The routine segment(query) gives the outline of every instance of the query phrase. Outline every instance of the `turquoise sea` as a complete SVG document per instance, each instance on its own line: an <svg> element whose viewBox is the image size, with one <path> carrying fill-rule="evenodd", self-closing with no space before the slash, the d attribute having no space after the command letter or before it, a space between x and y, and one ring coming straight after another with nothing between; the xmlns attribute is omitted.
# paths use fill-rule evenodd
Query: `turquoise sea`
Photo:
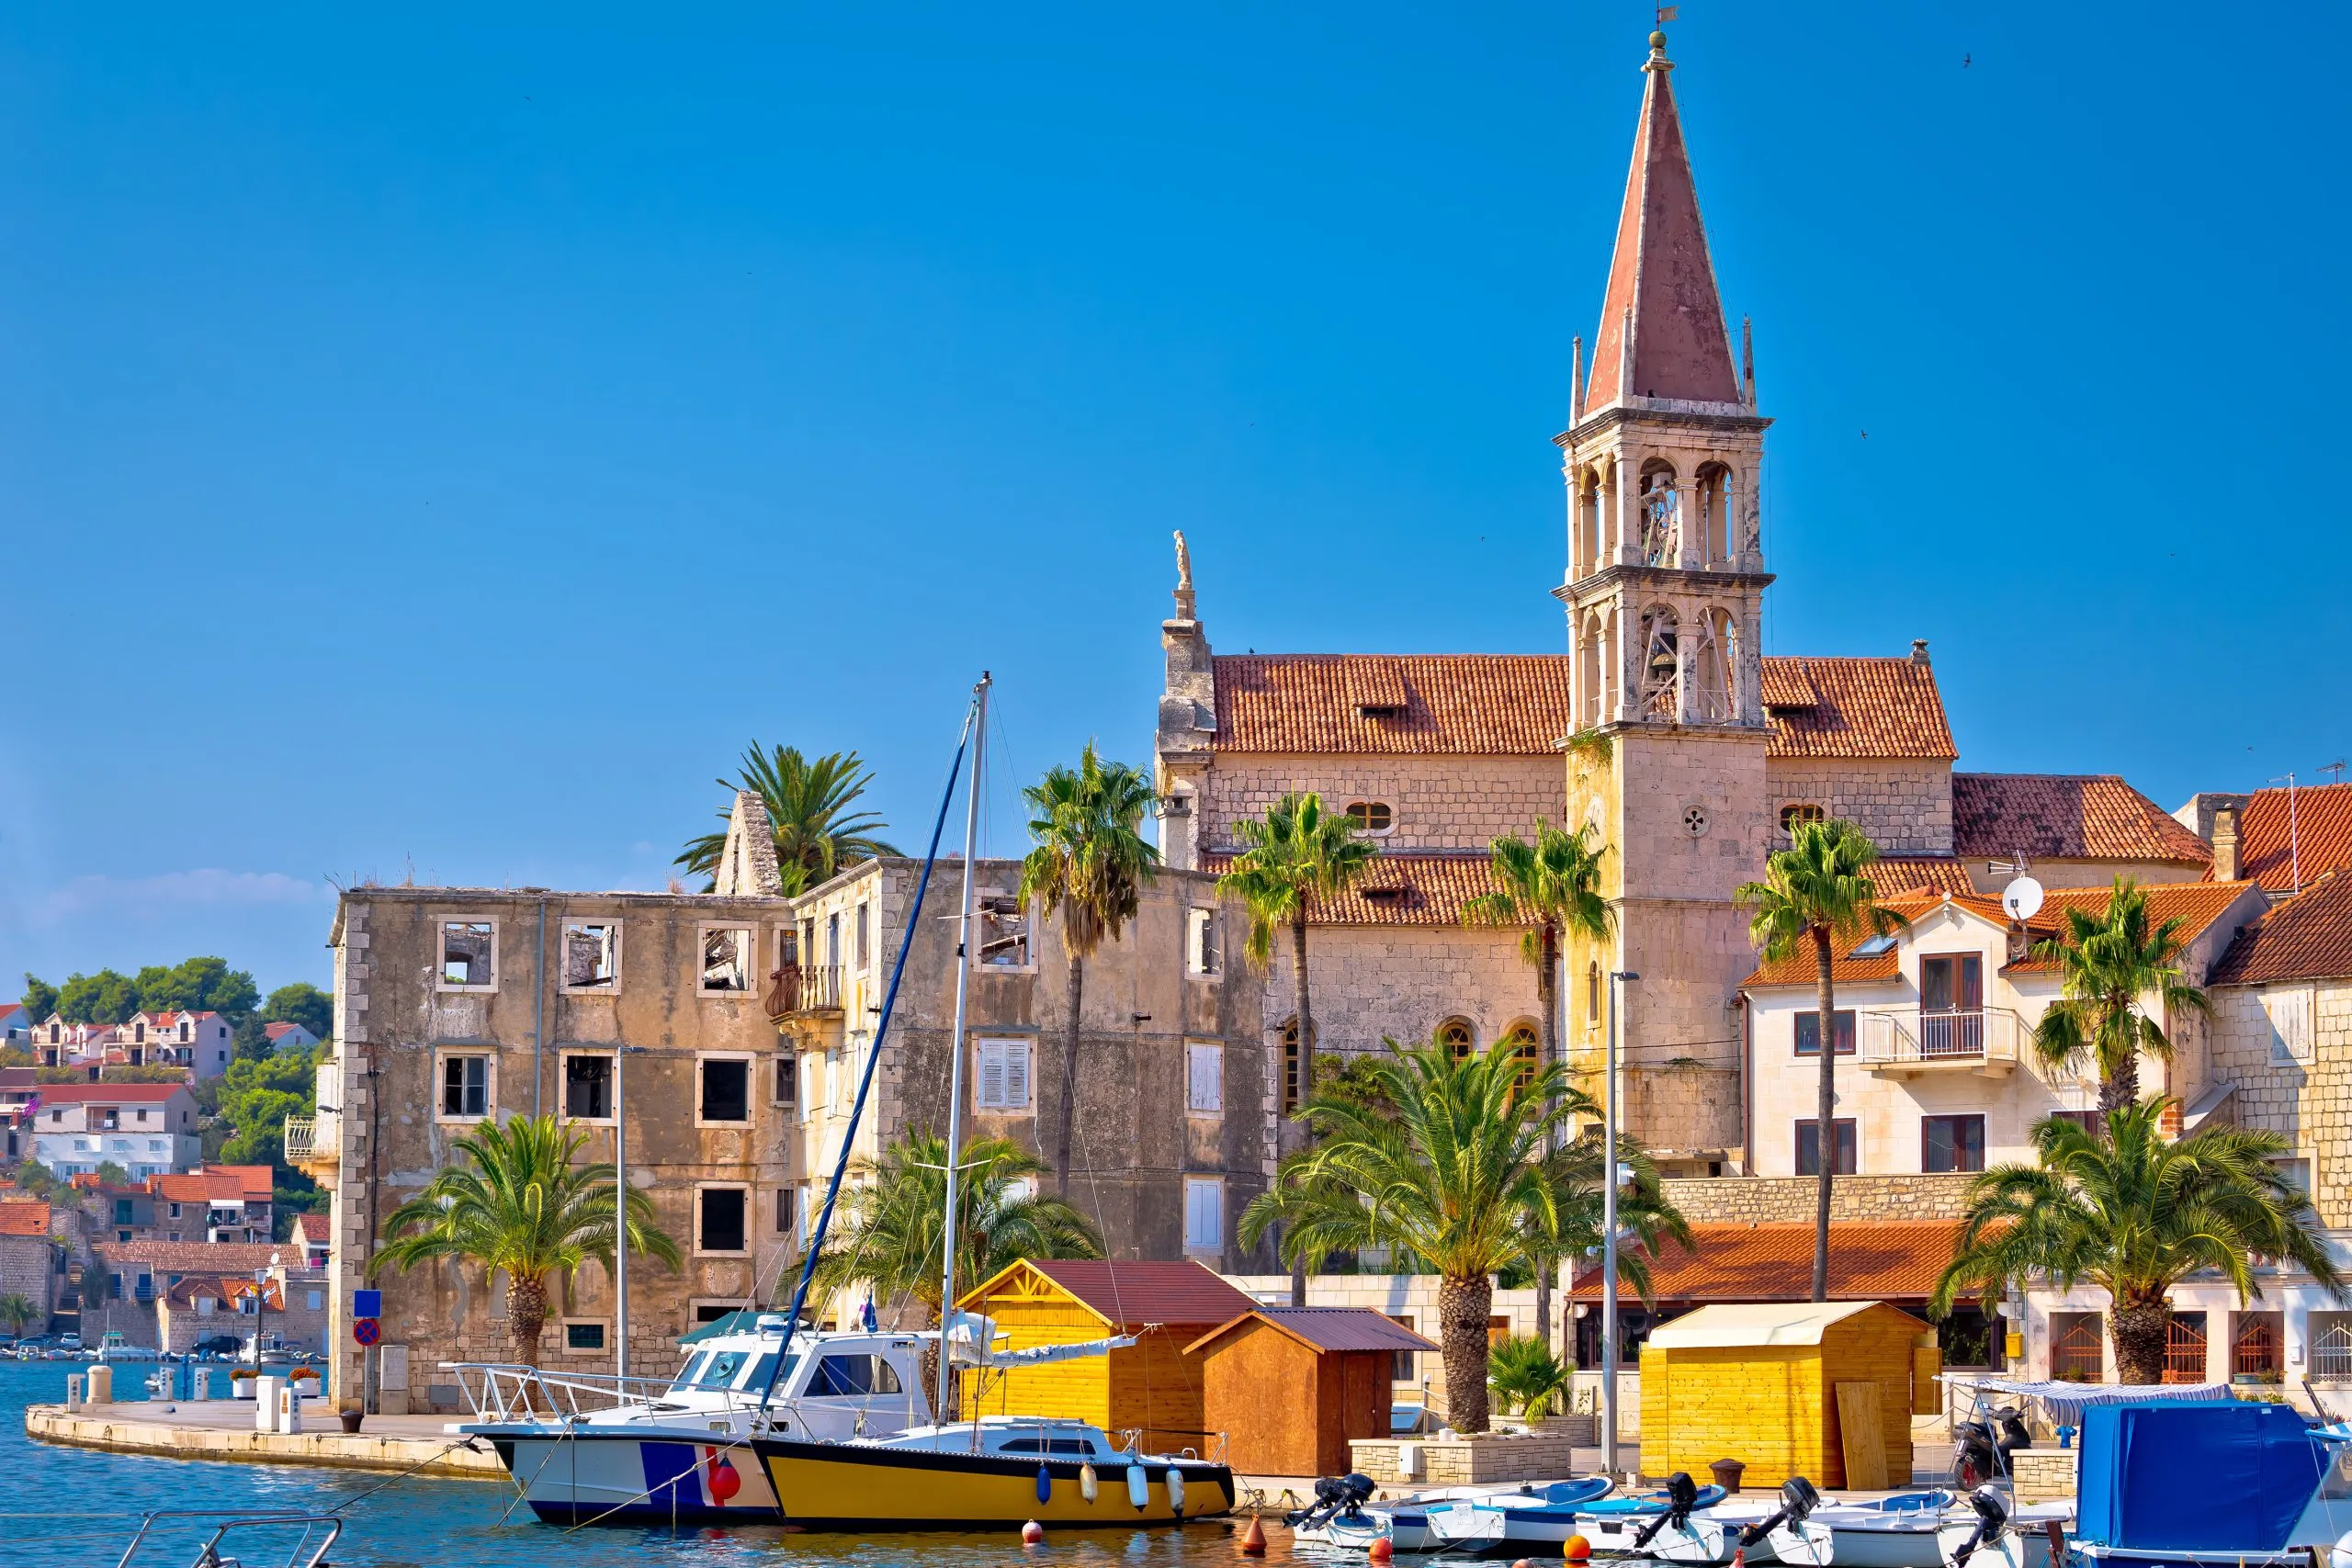
<svg viewBox="0 0 2352 1568"><path fill-rule="evenodd" d="M774 1529L671 1530L591 1529L570 1533L508 1508L514 1494L485 1483L401 1479L380 1473L288 1466L175 1461L55 1447L27 1438L22 1414L28 1404L60 1402L72 1363L0 1363L0 1564L20 1568L113 1568L148 1509L344 1510L347 1527L329 1560L339 1568L699 1568L708 1565L872 1564L876 1568L1000 1568L1017 1562L1042 1568L1238 1568L1243 1562L1232 1526L1216 1520L1172 1531L1069 1532L1026 1550L1014 1536L802 1536ZM141 1551L140 1568L188 1568L200 1537L183 1528L168 1543ZM283 1562L288 1540L265 1551L265 1537L240 1535L225 1545L250 1568ZM119 1396L132 1398L146 1368L132 1363L119 1371ZM1287 1562L1285 1532L1273 1529L1268 1562Z"/></svg>

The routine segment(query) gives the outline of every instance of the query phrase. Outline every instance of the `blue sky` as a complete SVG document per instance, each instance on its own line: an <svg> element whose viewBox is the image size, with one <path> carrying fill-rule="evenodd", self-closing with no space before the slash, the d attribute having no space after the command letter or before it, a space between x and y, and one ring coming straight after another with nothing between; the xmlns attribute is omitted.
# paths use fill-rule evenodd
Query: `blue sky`
<svg viewBox="0 0 2352 1568"><path fill-rule="evenodd" d="M1638 98L1646 6L1558 1L1463 6L594 7L16 7L0 16L0 523L11 623L0 709L0 975L227 955L264 983L327 978L328 875L577 887L657 886L750 738L863 750L901 843L919 842L967 687L983 665L998 673L1005 750L992 847L1019 846L1011 787L1090 738L1146 759L1176 527L1192 538L1204 621L1220 650L1556 650L1568 341L1592 332ZM1754 317L1770 446L1768 652L1895 653L1928 637L1963 758L1973 769L2120 772L2167 806L2345 753L2346 336L2345 97L2301 63L2345 57L2347 12L2291 4L2255 19L2200 6L1690 4L1671 31L1681 99L1728 311Z"/></svg>

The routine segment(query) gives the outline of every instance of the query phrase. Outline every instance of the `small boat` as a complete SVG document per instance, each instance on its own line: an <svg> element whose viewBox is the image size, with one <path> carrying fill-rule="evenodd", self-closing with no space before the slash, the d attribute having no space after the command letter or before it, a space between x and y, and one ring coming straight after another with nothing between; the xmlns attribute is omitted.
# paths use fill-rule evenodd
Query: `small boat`
<svg viewBox="0 0 2352 1568"><path fill-rule="evenodd" d="M1742 1501L1726 1508L1722 1486L1697 1486L1687 1472L1676 1472L1661 1492L1640 1496L1604 1499L1577 1513L1577 1532L1585 1535L1596 1555L1638 1556L1700 1568L1733 1562L1736 1554L1749 1562L1782 1562L1804 1568L1823 1568L1832 1561L1833 1546L1828 1529L1810 1522L1810 1514L1822 1503L1816 1489L1803 1476L1791 1477L1781 1488L1779 1507L1768 1510L1760 1502Z"/></svg>
<svg viewBox="0 0 2352 1568"><path fill-rule="evenodd" d="M1389 1517L1396 1509L1434 1506L1486 1495L1497 1488L1470 1485L1425 1490L1390 1500L1372 1508L1366 1506L1380 1484L1361 1472L1318 1479L1315 1484L1316 1502L1283 1517L1295 1542L1363 1551L1368 1549L1372 1540L1387 1537Z"/></svg>
<svg viewBox="0 0 2352 1568"><path fill-rule="evenodd" d="M2301 1568L2322 1560L2352 1568L2352 1445L2342 1427L2310 1427L2291 1407L2264 1402L2153 1400L2138 1404L2093 1405L2084 1410L2077 1528L2069 1556L2081 1568Z"/></svg>
<svg viewBox="0 0 2352 1568"><path fill-rule="evenodd" d="M2064 1504L2012 1511L2007 1497L1994 1487L1980 1487L1976 1492L1998 1500L2002 1512L1997 1524L1976 1501L1976 1494L1960 1495L1947 1489L1901 1493L1883 1498L1825 1504L1812 1514L1811 1522L1830 1529L1837 1568L1951 1568L1956 1559L1983 1556L1979 1568L1990 1568L1996 1556L2014 1568L2046 1568L2049 1559L2046 1525L2069 1519L2072 1510Z"/></svg>
<svg viewBox="0 0 2352 1568"><path fill-rule="evenodd" d="M1577 1533L1577 1512L1602 1499L1614 1486L1608 1477L1591 1477L1554 1483L1539 1491L1532 1485L1477 1492L1466 1496L1417 1503L1398 1501L1382 1510L1393 1549L1398 1551L1478 1551L1525 1555L1525 1548L1544 1547L1555 1557L1569 1537Z"/></svg>

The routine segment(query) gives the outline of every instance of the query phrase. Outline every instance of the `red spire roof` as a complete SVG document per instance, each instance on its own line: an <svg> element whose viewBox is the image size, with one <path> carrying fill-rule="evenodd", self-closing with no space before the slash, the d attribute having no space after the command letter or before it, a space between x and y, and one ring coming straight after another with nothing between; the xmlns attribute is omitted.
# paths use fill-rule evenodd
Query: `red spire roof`
<svg viewBox="0 0 2352 1568"><path fill-rule="evenodd" d="M1741 396L1668 72L1662 33L1654 33L1644 99L1584 406L1594 411L1633 395L1675 400L1737 403ZM1626 361L1631 358L1631 385L1624 385ZM1629 310L1632 340L1629 355L1626 341Z"/></svg>

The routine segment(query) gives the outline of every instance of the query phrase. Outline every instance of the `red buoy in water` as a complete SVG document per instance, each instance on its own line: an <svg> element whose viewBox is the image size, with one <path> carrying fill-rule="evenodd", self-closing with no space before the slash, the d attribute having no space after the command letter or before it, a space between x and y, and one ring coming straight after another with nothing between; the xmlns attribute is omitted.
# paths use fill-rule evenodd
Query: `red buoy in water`
<svg viewBox="0 0 2352 1568"><path fill-rule="evenodd" d="M1267 1541L1261 1520L1253 1515L1243 1534L1241 1547L1243 1553L1250 1556L1263 1556L1267 1550Z"/></svg>
<svg viewBox="0 0 2352 1568"><path fill-rule="evenodd" d="M1586 1562L1590 1559L1592 1548L1589 1540L1581 1534L1571 1534L1564 1543L1564 1558L1570 1562Z"/></svg>
<svg viewBox="0 0 2352 1568"><path fill-rule="evenodd" d="M1393 1561L1394 1550L1392 1541L1387 1537L1378 1537L1372 1540L1368 1548L1367 1555L1370 1562L1375 1563L1388 1563Z"/></svg>
<svg viewBox="0 0 2352 1568"><path fill-rule="evenodd" d="M1041 1523L1032 1518L1022 1527L1021 1534L1023 1545L1037 1545L1044 1541L1046 1533Z"/></svg>

